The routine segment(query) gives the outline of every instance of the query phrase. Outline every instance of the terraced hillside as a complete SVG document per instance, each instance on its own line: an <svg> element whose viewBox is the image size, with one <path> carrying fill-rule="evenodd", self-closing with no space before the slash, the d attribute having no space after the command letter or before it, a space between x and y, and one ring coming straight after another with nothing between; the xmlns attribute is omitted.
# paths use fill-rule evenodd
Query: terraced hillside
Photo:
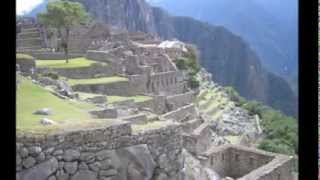
<svg viewBox="0 0 320 180"><path fill-rule="evenodd" d="M196 99L196 104L205 121L211 123L218 135L223 137L233 144L247 143L249 142L244 142L248 140L252 143L256 142L259 138L261 131L259 119L257 120L252 116L245 110L241 108L236 106L234 102L228 96L223 87L211 81L211 75L203 69L197 74L197 78L200 83L200 91ZM255 136L255 138L247 138Z"/></svg>

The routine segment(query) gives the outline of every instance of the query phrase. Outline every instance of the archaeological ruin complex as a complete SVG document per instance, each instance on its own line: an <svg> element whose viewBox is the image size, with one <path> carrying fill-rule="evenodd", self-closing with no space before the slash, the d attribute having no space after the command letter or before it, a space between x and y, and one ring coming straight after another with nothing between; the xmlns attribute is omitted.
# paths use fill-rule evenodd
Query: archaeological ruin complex
<svg viewBox="0 0 320 180"><path fill-rule="evenodd" d="M16 145L16 178L22 180L97 180L170 180L209 179L270 180L292 180L293 158L288 156L261 151L251 147L247 147L240 143L233 143L227 138L237 137L241 143L245 136L249 142L251 137L259 137L261 133L259 121L234 104L223 91L222 87L212 82L210 75L204 70L200 70L200 88L190 88L187 73L177 67L176 60L189 53L188 44L177 41L163 41L143 33L132 33L113 31L110 27L95 25L74 36L72 49L82 49L78 51L71 51L70 58L82 57L92 62L89 66L67 68L50 66L39 66L39 60L46 62L64 59L64 54L51 45L58 43L51 43L46 34L45 30L34 23L29 21L19 23L20 30L17 35L17 53L28 54L35 58L31 64L17 58L17 63L22 74L31 76L32 82L49 91L56 96L65 100L90 102L95 105L95 109L90 109L86 112L100 125L77 128L68 128L63 125L56 130L46 134L17 132ZM48 89L52 86L60 86L61 81L42 76L49 73L54 73L65 79L65 94ZM119 97L145 96L149 98L141 102L130 99L114 102L110 101L112 96ZM201 168L200 172L192 168L191 161Z"/></svg>

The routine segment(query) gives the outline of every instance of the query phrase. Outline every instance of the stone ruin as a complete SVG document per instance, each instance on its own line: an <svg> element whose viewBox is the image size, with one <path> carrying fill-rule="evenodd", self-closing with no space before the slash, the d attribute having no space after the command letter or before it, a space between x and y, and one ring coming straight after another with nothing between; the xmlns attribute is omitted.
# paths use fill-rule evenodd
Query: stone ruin
<svg viewBox="0 0 320 180"><path fill-rule="evenodd" d="M62 76L73 79L80 79L95 78L98 73L103 77L118 76L128 79L124 81L111 83L69 85L72 91L96 94L95 97L86 99L86 101L95 103L99 108L89 111L94 119L106 123L102 126L93 128L75 129L68 129L44 135L17 134L16 153L16 178L22 180L54 180L58 179L85 180L152 180L182 180L203 178L208 180L225 178L255 180L287 180L291 179L292 165L292 158L287 156L269 153L240 146L228 145L226 140L220 136L219 126L214 127L212 120L208 120L206 114L214 112L201 112L201 105L194 103L199 91L188 88L183 73L177 69L174 60L183 54L184 48L176 47L158 46L162 43L142 33L118 33L96 43L96 49L88 49L85 56L96 63L88 67L66 69L52 68L38 68L37 73L41 74L53 71ZM110 103L103 95L129 96L140 95L147 95L153 98L144 102L136 102L132 100L116 103ZM248 120L243 120L234 126L252 127ZM49 59L58 54L48 52L48 54L42 54L45 59ZM36 79L38 83L45 86L40 79ZM224 113L233 112L233 107ZM52 80L48 84L58 84ZM235 131L231 129L223 132ZM227 123L228 119L221 121ZM235 113L232 117L240 114ZM196 169L200 167L200 172ZM232 123L238 119L234 119Z"/></svg>

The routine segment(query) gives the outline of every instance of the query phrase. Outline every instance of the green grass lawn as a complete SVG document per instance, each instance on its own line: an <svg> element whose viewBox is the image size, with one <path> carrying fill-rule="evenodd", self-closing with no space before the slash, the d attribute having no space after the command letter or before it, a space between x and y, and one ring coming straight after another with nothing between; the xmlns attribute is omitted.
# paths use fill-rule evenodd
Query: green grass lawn
<svg viewBox="0 0 320 180"><path fill-rule="evenodd" d="M141 95L137 95L135 96L107 96L107 102L110 103L119 102L128 100L132 99L136 102L144 102L152 99L152 97L148 96ZM99 94L86 93L80 92L76 92L79 94L80 98L81 99L83 100L87 98L92 98L99 95Z"/></svg>
<svg viewBox="0 0 320 180"><path fill-rule="evenodd" d="M116 76L112 76L108 77L97 78L87 79L68 79L68 83L71 85L84 84L105 84L117 82L123 82L128 81L128 79L124 77Z"/></svg>
<svg viewBox="0 0 320 180"><path fill-rule="evenodd" d="M75 58L69 59L69 63L66 63L64 59L60 60L36 60L36 66L40 68L42 67L57 68L73 68L84 67L88 67L92 65L94 63L96 63L96 61L89 60L84 57L78 57L80 58Z"/></svg>
<svg viewBox="0 0 320 180"><path fill-rule="evenodd" d="M21 84L18 86L16 96L17 97L16 104L16 128L18 131L39 132L51 130L59 128L64 128L70 125L75 124L84 124L89 120L93 121L90 116L87 112L87 110L95 108L95 106L87 103L82 102L70 101L61 99L53 95L47 90L37 85L32 83L31 80L25 78L21 78ZM47 116L39 115L34 115L33 112L41 108L51 108L52 114ZM58 125L43 126L39 123L41 118L46 117L58 123Z"/></svg>

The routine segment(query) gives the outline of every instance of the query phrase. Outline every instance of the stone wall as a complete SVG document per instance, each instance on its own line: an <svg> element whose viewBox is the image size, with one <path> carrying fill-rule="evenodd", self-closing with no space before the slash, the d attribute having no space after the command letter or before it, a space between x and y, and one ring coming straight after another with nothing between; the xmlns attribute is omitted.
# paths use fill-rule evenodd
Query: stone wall
<svg viewBox="0 0 320 180"><path fill-rule="evenodd" d="M134 124L143 124L147 122L147 116L144 114L135 114L137 115L133 115L122 118L122 120L130 122Z"/></svg>
<svg viewBox="0 0 320 180"><path fill-rule="evenodd" d="M170 72L165 72L153 74L150 77L147 85L148 91L148 92L152 92L160 94L162 93L169 94L179 94L183 92L183 88L180 87L177 79L178 73L177 71L168 71Z"/></svg>
<svg viewBox="0 0 320 180"><path fill-rule="evenodd" d="M185 122L196 118L197 117L197 113L194 104L190 104L190 105L185 106L178 109L170 112L163 115L161 116L166 119L171 119L177 122Z"/></svg>
<svg viewBox="0 0 320 180"><path fill-rule="evenodd" d="M115 73L113 68L107 65L94 64L88 67L68 68L39 68L36 70L40 73L55 72L62 76L73 79L86 79L95 78L96 75L111 76L115 75L117 73Z"/></svg>
<svg viewBox="0 0 320 180"><path fill-rule="evenodd" d="M193 101L195 97L195 95L193 91L191 91L183 94L179 94L167 97L167 106L170 107L170 110L174 110L180 107L193 103Z"/></svg>
<svg viewBox="0 0 320 180"><path fill-rule="evenodd" d="M141 102L137 102L136 104L138 108L147 108L153 111L154 113L159 114L159 115L164 113L167 112L166 103L166 97L164 96L153 96L152 95L153 99L147 101Z"/></svg>
<svg viewBox="0 0 320 180"><path fill-rule="evenodd" d="M106 62L111 62L115 59L119 59L117 58L111 54L105 51L88 50L86 54L86 56L89 60L90 59L97 61Z"/></svg>
<svg viewBox="0 0 320 180"><path fill-rule="evenodd" d="M229 149L230 161L229 168L229 173L231 177L235 177L239 178L255 169L260 167L266 164L272 160L275 157L264 153L260 153L257 151L249 151L245 149L235 148L231 148Z"/></svg>
<svg viewBox="0 0 320 180"><path fill-rule="evenodd" d="M35 68L36 64L34 59L28 59L20 58L16 58L16 64L18 65L19 69L23 74L27 75L31 75L32 73L32 69L35 70Z"/></svg>
<svg viewBox="0 0 320 180"><path fill-rule="evenodd" d="M238 178L242 180L248 180L246 179L255 180L292 180L293 158L288 156L277 154L267 152L255 149L245 147L241 146L231 145L223 145L225 146L214 147L207 151L204 155L209 158L204 163L208 167L214 170L222 177L227 177Z"/></svg>
<svg viewBox="0 0 320 180"><path fill-rule="evenodd" d="M133 134L131 132L131 127L129 123L122 123L106 127L83 130L78 130L42 136L26 136L18 135L16 140L17 152L16 150L17 160L17 179L25 180L46 179L65 179L80 180L84 179L89 180L93 180L114 177L125 179L132 175L129 169L137 170L138 175L130 178L137 180L142 176L147 179L159 179L161 177L167 179L178 179L182 167L180 161L181 157L182 141L180 134L181 130L180 125L172 125L158 129L151 130ZM127 152L131 152L134 156L123 153L123 151ZM139 165L129 165L131 161ZM150 150L151 160L147 155ZM147 144L147 148L143 148L143 144ZM133 147L137 145L142 145L142 147ZM128 159L121 156L132 157ZM153 168L145 168L145 166ZM122 171L126 169L129 171Z"/></svg>
<svg viewBox="0 0 320 180"><path fill-rule="evenodd" d="M142 93L145 93L147 88L146 86L147 82L147 76L145 75L128 75L127 77L129 80L129 89L130 87L129 91Z"/></svg>
<svg viewBox="0 0 320 180"><path fill-rule="evenodd" d="M120 82L116 82L104 84L81 84L73 85L72 88L75 91L77 91L89 93L104 94L112 96L131 96L141 94L142 94L145 92L141 89L136 87L139 87L137 86L133 86L136 84L131 83L128 81L122 81Z"/></svg>

